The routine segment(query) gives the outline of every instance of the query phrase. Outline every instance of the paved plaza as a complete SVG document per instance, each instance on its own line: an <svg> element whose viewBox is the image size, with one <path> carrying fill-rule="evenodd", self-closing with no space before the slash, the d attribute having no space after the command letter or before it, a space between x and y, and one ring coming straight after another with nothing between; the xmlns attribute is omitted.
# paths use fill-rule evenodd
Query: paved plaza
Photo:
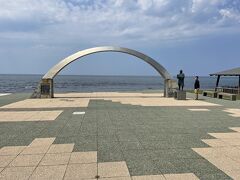
<svg viewBox="0 0 240 180"><path fill-rule="evenodd" d="M29 94L0 94L0 179L91 179L114 180L144 180L179 179L187 180L196 179L240 179L240 101L230 101L201 97L199 101L192 100L193 95L189 93L187 101L178 101L171 98L164 98L162 93L116 93L79 93L57 94L55 99L28 99Z"/></svg>

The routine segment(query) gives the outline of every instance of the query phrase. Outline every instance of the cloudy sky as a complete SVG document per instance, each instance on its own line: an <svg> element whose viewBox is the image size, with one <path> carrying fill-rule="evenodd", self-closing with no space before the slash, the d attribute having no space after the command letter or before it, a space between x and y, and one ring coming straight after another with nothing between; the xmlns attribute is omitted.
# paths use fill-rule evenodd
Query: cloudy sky
<svg viewBox="0 0 240 180"><path fill-rule="evenodd" d="M183 69L187 75L205 75L216 71L240 66L240 0L234 0L0 0L0 74L12 73L29 74L42 74L63 58L77 51L92 47L107 45L122 46L140 51L155 59L173 74L177 73L179 69ZM67 74L102 75L156 75L155 71L148 65L131 56L119 53L102 53L88 56L68 66L62 73Z"/></svg>

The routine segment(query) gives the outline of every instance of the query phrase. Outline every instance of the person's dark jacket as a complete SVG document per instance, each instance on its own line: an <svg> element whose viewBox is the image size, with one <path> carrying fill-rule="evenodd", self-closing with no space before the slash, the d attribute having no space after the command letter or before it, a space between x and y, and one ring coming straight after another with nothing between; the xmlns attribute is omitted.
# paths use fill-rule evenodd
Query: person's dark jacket
<svg viewBox="0 0 240 180"><path fill-rule="evenodd" d="M200 83L198 79L196 79L194 85L194 89L200 89Z"/></svg>

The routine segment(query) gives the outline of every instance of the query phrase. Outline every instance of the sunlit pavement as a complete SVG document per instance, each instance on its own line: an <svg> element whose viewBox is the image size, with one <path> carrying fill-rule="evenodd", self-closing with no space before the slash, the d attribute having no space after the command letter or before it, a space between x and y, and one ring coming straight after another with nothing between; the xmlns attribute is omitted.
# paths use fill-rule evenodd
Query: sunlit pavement
<svg viewBox="0 0 240 180"><path fill-rule="evenodd" d="M58 94L56 99L26 99L28 94L8 94L0 97L0 179L93 179L122 180L189 179L240 179L240 101L234 102L230 101L206 98L198 101L192 100L190 93L187 101L178 101L162 97L162 93L72 93L70 94Z"/></svg>

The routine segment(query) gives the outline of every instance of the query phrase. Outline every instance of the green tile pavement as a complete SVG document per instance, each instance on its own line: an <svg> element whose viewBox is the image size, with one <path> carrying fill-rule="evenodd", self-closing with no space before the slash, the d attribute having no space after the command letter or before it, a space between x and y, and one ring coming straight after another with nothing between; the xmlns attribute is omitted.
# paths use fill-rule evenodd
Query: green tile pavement
<svg viewBox="0 0 240 180"><path fill-rule="evenodd" d="M221 110L234 106L228 101L213 100L208 98L205 100L222 104L222 107L210 107L210 112L191 112L185 107L146 107L127 105L123 105L119 103L114 103L110 101L97 100L91 101L88 108L63 108L64 112L54 121L48 122L34 122L0 123L0 147L11 145L28 145L34 139L40 137L56 137L55 144L75 143L74 151L98 151L98 162L121 161L126 161L131 175L150 175L168 173L187 173L192 172L202 179L229 179L229 177L195 152L190 149L194 148L209 147L200 140L213 138L207 134L210 132L232 132L228 127L240 127L240 122ZM73 115L73 111L86 111L86 115ZM239 101L234 102L236 107L240 107ZM12 102L10 96L8 101L6 97L5 103Z"/></svg>
<svg viewBox="0 0 240 180"><path fill-rule="evenodd" d="M28 93L18 93L16 94L12 94L5 96L0 96L0 106L2 106L12 103L26 99L30 97L32 95Z"/></svg>

